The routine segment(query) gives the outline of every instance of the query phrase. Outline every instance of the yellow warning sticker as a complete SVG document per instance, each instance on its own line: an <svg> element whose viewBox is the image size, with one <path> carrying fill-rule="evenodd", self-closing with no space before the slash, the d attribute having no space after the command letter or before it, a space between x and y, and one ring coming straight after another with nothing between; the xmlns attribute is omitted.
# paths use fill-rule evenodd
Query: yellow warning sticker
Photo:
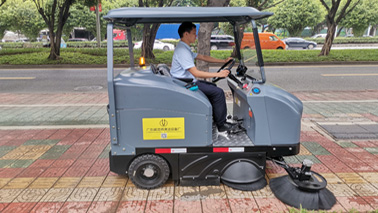
<svg viewBox="0 0 378 213"><path fill-rule="evenodd" d="M143 139L146 140L158 140L181 139L185 139L185 118L183 117L171 117L169 118L144 118L142 119L143 127Z"/></svg>

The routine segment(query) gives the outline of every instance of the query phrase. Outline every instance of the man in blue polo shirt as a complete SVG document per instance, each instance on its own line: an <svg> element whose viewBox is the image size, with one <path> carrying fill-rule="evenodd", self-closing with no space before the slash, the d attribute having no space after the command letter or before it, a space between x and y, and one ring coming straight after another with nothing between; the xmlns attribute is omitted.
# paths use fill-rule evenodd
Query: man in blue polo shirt
<svg viewBox="0 0 378 213"><path fill-rule="evenodd" d="M218 131L223 132L231 129L232 125L226 122L227 111L224 91L213 84L205 81L197 80L199 78L228 77L229 71L227 70L222 70L217 73L212 73L198 70L194 64L194 60L197 59L208 62L219 63L225 63L233 58L224 59L219 59L195 53L193 53L190 47L190 44L195 43L196 37L196 26L190 22L183 22L178 29L180 40L176 47L173 55L171 69L170 71L172 76L176 78L192 78L195 83L197 84L199 89L207 96L213 107L213 118L216 125L217 125Z"/></svg>

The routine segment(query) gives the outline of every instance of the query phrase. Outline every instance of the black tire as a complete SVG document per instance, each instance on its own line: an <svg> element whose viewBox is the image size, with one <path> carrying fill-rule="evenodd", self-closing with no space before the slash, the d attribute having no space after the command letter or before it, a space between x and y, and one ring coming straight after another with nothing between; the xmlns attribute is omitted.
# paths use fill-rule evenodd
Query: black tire
<svg viewBox="0 0 378 213"><path fill-rule="evenodd" d="M170 174L170 170L168 165L166 161L162 157L155 155L150 154L146 154L138 157L134 159L129 167L128 172L129 177L133 184L140 188L145 189L152 189L157 188L163 185L167 180Z"/></svg>
<svg viewBox="0 0 378 213"><path fill-rule="evenodd" d="M276 49L280 50L283 50L283 47L279 47Z"/></svg>
<svg viewBox="0 0 378 213"><path fill-rule="evenodd" d="M218 50L218 47L215 45L211 45L211 50Z"/></svg>
<svg viewBox="0 0 378 213"><path fill-rule="evenodd" d="M169 47L168 46L164 46L163 49L164 51L168 51L169 49Z"/></svg>

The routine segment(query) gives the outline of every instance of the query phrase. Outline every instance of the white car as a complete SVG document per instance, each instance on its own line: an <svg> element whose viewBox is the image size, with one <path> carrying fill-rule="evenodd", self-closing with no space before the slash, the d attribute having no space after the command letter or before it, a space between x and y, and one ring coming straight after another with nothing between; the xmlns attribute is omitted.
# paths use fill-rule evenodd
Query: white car
<svg viewBox="0 0 378 213"><path fill-rule="evenodd" d="M158 40L155 40L153 49L161 49L165 51L172 50L174 50L175 46L173 44L167 43L162 42ZM135 43L134 48L135 49L140 49L142 45L142 41L139 41Z"/></svg>
<svg viewBox="0 0 378 213"><path fill-rule="evenodd" d="M327 34L315 34L315 35L310 38L326 38Z"/></svg>

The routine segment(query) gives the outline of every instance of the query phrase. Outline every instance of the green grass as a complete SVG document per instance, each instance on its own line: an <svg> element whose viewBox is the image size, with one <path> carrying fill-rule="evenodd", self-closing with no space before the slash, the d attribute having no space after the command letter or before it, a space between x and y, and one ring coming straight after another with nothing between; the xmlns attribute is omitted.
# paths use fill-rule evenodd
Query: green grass
<svg viewBox="0 0 378 213"><path fill-rule="evenodd" d="M104 48L69 48L61 49L61 60L52 61L47 59L50 49L48 48L15 48L13 49L5 48L0 51L0 65L31 65L54 64L93 64L106 65L107 50ZM305 62L336 62L359 61L378 61L378 49L369 49L359 50L351 49L349 50L332 50L329 56L325 57L319 57L320 50L263 50L264 59L265 63L276 63ZM153 60L147 59L147 63L152 63L157 64L161 63L170 64L172 59L173 51L169 51L153 50L156 58ZM130 64L128 48L114 48L114 64ZM218 50L216 51L211 51L211 56L224 59L230 56L232 50ZM134 50L134 60L137 61L140 55L140 50Z"/></svg>

